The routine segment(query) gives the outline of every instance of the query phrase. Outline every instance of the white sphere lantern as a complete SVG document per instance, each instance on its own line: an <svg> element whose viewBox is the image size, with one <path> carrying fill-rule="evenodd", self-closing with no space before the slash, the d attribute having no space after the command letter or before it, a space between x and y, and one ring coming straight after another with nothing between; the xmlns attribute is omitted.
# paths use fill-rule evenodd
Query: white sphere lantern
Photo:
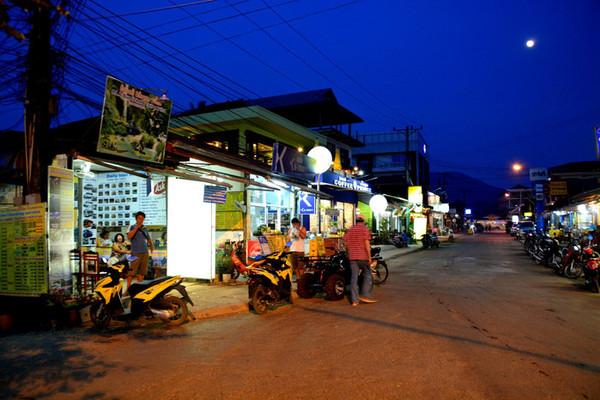
<svg viewBox="0 0 600 400"><path fill-rule="evenodd" d="M330 167L333 161L331 153L326 147L320 146L316 146L309 151L307 155L314 160L315 160L314 171L317 174L321 174L327 171Z"/></svg>
<svg viewBox="0 0 600 400"><path fill-rule="evenodd" d="M535 40L531 39L530 39L526 41L526 47L529 48L533 48L536 44Z"/></svg>
<svg viewBox="0 0 600 400"><path fill-rule="evenodd" d="M388 206L388 204L387 199L382 195L378 194L373 196L372 196L370 200L369 201L369 205L371 209L375 214L380 214L378 215L384 214Z"/></svg>

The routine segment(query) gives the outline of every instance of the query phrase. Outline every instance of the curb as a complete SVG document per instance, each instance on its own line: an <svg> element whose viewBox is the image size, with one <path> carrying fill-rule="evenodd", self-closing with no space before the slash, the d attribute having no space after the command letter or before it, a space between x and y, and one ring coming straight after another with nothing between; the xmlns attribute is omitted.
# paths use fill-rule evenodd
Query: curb
<svg viewBox="0 0 600 400"><path fill-rule="evenodd" d="M198 320L214 318L222 316L232 315L244 312L248 312L248 306L247 302L242 304L235 304L224 306L214 307L206 309L200 310L192 311L192 315L194 319Z"/></svg>
<svg viewBox="0 0 600 400"><path fill-rule="evenodd" d="M394 259L423 250L422 246L418 246L420 247L410 249L402 253L396 254L385 258L386 261Z"/></svg>

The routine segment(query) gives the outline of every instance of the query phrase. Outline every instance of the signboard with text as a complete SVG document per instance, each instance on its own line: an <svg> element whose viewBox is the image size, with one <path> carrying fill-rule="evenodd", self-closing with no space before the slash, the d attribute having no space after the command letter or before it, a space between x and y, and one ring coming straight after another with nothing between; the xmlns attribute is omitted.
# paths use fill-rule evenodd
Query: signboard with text
<svg viewBox="0 0 600 400"><path fill-rule="evenodd" d="M531 168L529 171L530 181L534 182L537 181L546 181L548 177L548 172L546 168Z"/></svg>
<svg viewBox="0 0 600 400"><path fill-rule="evenodd" d="M298 196L298 208L299 214L304 215L311 215L316 213L316 199L314 194L304 192L300 192Z"/></svg>
<svg viewBox="0 0 600 400"><path fill-rule="evenodd" d="M97 152L153 163L163 163L165 154L169 120L172 107L172 100L154 95L109 76L106 81L104 103L97 147Z"/></svg>
<svg viewBox="0 0 600 400"><path fill-rule="evenodd" d="M321 183L327 184L343 189L366 193L371 193L372 190L368 183L360 180L330 172L327 172L321 175Z"/></svg>
<svg viewBox="0 0 600 400"><path fill-rule="evenodd" d="M549 185L549 192L550 196L566 196L568 195L568 191L567 182L565 181L551 181Z"/></svg>
<svg viewBox="0 0 600 400"><path fill-rule="evenodd" d="M315 175L314 170L314 160L293 148L276 142L273 147L272 172L278 173L283 175L300 178L301 179L312 180Z"/></svg>

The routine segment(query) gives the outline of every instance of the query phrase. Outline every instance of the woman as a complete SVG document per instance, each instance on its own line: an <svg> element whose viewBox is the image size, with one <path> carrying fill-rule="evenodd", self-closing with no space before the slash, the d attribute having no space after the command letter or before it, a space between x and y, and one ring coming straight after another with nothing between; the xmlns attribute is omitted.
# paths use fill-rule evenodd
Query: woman
<svg viewBox="0 0 600 400"><path fill-rule="evenodd" d="M120 259L125 256L132 253L128 249L127 244L125 240L125 236L121 233L117 233L114 237L112 249L112 253L111 257L116 257Z"/></svg>

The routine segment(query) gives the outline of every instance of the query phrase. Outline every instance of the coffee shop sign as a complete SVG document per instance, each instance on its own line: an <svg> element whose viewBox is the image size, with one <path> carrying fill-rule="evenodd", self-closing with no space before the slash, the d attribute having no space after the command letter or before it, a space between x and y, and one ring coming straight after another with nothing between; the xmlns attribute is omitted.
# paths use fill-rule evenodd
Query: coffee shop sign
<svg viewBox="0 0 600 400"><path fill-rule="evenodd" d="M371 189L368 183L355 179L336 174L330 173L322 176L323 183L328 183L337 187L338 187L359 192L371 193Z"/></svg>

